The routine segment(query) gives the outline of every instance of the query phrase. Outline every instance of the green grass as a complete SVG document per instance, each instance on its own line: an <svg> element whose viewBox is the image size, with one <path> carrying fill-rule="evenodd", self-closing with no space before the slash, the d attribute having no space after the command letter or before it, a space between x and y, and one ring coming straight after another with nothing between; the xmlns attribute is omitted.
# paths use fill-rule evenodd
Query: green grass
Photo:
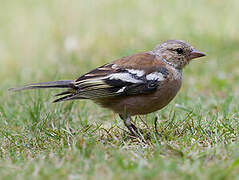
<svg viewBox="0 0 239 180"><path fill-rule="evenodd" d="M239 22L239 2L235 0L220 1L212 0L204 0L192 1L186 0L158 1L154 0L130 1L125 0L115 1L51 0L32 1L28 0L19 1L2 1L0 8L0 146L0 179L182 179L239 179L239 145L238 141L239 129L239 69L238 65L239 55ZM129 137L125 131L122 121L110 111L101 108L89 101L68 102L57 104L52 104L56 91L52 90L15 93L8 92L7 89L14 86L35 82L65 79L75 79L80 75L106 62L141 51L151 50L155 45L167 39L182 39L187 41L198 49L206 53L206 57L193 62L185 69L182 89L176 98L163 110L136 119L136 124L146 131L151 132L151 141L147 145ZM159 118L158 129L160 136L154 132L154 118ZM142 121L148 122L146 127Z"/></svg>

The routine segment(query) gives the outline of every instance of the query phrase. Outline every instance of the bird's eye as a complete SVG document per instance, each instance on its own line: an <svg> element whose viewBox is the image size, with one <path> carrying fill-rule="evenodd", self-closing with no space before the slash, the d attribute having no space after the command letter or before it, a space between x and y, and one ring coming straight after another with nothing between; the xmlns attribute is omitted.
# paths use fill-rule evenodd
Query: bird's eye
<svg viewBox="0 0 239 180"><path fill-rule="evenodd" d="M177 48L176 51L178 54L182 54L183 53L183 49L181 48Z"/></svg>

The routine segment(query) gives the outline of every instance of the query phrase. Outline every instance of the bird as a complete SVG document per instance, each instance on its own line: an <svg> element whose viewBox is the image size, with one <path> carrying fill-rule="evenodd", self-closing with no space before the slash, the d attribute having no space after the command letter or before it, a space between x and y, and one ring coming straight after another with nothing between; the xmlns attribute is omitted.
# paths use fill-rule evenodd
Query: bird
<svg viewBox="0 0 239 180"><path fill-rule="evenodd" d="M159 110L163 108L171 102L177 94L182 84L183 75L182 74L184 67L193 59L205 56L205 54L196 49L186 42L182 40L167 40L156 46L153 50L138 53L120 58L103 65L84 74L75 80L63 80L35 83L20 87L14 88L10 88L11 91L18 91L30 89L53 88L62 88L66 90L56 95L57 99L53 101L54 103L58 102L74 100L87 99L93 100L97 104L105 108L111 109L118 114L131 134L136 137L139 137L139 133L138 129L131 121L131 116L148 114Z"/></svg>

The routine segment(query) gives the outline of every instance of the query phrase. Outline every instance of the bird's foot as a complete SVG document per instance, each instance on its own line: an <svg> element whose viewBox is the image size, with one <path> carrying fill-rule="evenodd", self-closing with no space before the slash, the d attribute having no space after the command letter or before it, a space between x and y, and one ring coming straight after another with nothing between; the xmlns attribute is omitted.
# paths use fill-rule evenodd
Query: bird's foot
<svg viewBox="0 0 239 180"><path fill-rule="evenodd" d="M147 143L147 142L145 141L150 140L151 136L152 135L148 132L145 132L144 130L137 128L132 122L131 124L130 118L129 116L125 118L122 117L124 116L120 116L124 121L124 123L127 128L130 132L132 136L137 138L141 140L142 142Z"/></svg>
<svg viewBox="0 0 239 180"><path fill-rule="evenodd" d="M146 131L142 129L137 128L134 124L131 123L131 126L126 126L127 128L130 132L132 136L141 140L142 142L147 143L147 141L151 139L151 133Z"/></svg>

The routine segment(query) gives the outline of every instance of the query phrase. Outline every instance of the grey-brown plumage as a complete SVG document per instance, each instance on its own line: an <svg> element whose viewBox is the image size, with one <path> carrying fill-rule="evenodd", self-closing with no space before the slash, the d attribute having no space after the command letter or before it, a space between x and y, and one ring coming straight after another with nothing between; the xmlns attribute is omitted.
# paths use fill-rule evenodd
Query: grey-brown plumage
<svg viewBox="0 0 239 180"><path fill-rule="evenodd" d="M66 88L67 90L55 96L61 96L53 102L65 101L79 99L90 99L104 107L108 108L119 114L124 120L124 122L128 129L137 137L136 127L130 122L130 116L150 113L161 109L165 106L175 97L181 86L182 80L182 70L192 59L204 56L206 54L201 53L185 42L177 40L168 40L161 44L151 51L140 53L125 57L119 59L95 69L81 76L74 81L69 80L63 81L55 81L43 83L30 84L30 85L18 88L13 88L14 91L30 89L47 88Z"/></svg>

